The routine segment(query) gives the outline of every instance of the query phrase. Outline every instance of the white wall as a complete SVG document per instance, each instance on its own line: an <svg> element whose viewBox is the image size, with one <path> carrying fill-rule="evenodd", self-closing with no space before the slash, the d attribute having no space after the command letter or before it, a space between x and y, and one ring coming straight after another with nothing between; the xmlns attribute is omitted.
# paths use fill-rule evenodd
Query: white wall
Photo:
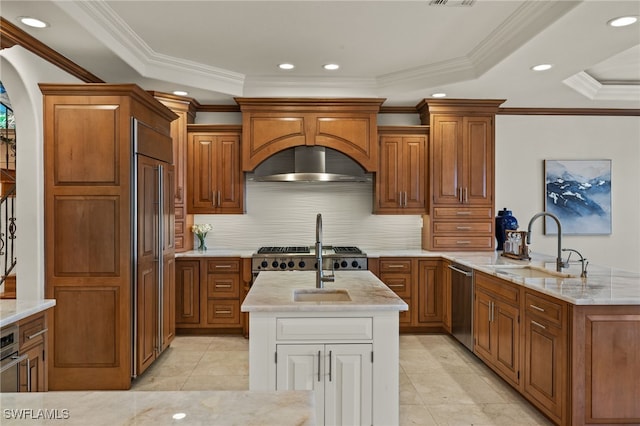
<svg viewBox="0 0 640 426"><path fill-rule="evenodd" d="M495 175L496 211L506 206L518 220L520 229L525 231L531 217L536 213L544 210L544 159L612 159L612 235L564 235L562 243L563 247L575 248L593 263L611 266L640 273L640 117L572 116L517 116L499 115L496 119L496 171ZM543 236L543 222L541 218L533 226L531 250L555 255L557 241L555 235Z"/></svg>
<svg viewBox="0 0 640 426"><path fill-rule="evenodd" d="M9 96L15 116L17 137L16 170L17 194L16 200L17 220L17 227L15 244L17 261L16 270L18 299L42 299L44 295L44 194L43 161L43 118L42 95L38 86L38 82L59 83L79 83L79 80L28 51L20 46L0 50L0 78Z"/></svg>

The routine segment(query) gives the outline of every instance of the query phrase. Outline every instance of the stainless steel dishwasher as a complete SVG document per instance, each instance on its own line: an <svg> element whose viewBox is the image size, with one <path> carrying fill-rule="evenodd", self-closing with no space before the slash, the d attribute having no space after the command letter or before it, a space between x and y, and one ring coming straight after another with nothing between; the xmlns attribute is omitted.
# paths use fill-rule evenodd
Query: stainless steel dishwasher
<svg viewBox="0 0 640 426"><path fill-rule="evenodd" d="M473 351L473 295L474 291L473 278L473 273L471 269L458 264L452 264L448 266L451 270L451 300L452 332L453 336L470 350Z"/></svg>

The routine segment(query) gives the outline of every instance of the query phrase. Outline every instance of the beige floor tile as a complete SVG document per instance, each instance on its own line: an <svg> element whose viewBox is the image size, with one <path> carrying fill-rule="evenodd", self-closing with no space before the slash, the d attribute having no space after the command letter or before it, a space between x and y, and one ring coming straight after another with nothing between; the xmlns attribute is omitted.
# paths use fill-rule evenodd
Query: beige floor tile
<svg viewBox="0 0 640 426"><path fill-rule="evenodd" d="M178 376L164 377L149 375L146 374L137 378L133 381L131 390L136 391L174 391L181 390L188 377L189 376Z"/></svg>
<svg viewBox="0 0 640 426"><path fill-rule="evenodd" d="M437 424L443 426L485 426L494 425L493 421L483 410L483 406L475 404L452 403L432 405L427 407ZM511 426L518 426L517 423Z"/></svg>
<svg viewBox="0 0 640 426"><path fill-rule="evenodd" d="M552 425L552 423L534 409L530 408L523 404L485 404L483 407L483 412L491 419L492 423L497 426L534 425Z"/></svg>
<svg viewBox="0 0 640 426"><path fill-rule="evenodd" d="M249 380L247 375L240 376L238 375L226 376L221 375L219 376L215 376L195 375L189 377L183 385L182 390L249 390Z"/></svg>
<svg viewBox="0 0 640 426"><path fill-rule="evenodd" d="M401 371L399 377L400 378L399 382L400 392L399 399L401 405L423 405L423 402L419 394L404 371Z"/></svg>
<svg viewBox="0 0 640 426"><path fill-rule="evenodd" d="M414 374L408 373L408 376L414 386L427 406L441 404L448 402L466 404L499 403L506 403L505 399L489 385L473 374L461 374L441 372L440 373L418 374Z"/></svg>
<svg viewBox="0 0 640 426"><path fill-rule="evenodd" d="M203 355L201 359L195 367L193 375L227 375L231 374L236 375L248 375L249 367L249 356L248 351L208 351Z"/></svg>
<svg viewBox="0 0 640 426"><path fill-rule="evenodd" d="M435 426L438 425L427 408L421 405L403 405L401 402L400 409L400 425L404 426L417 425L430 425Z"/></svg>
<svg viewBox="0 0 640 426"><path fill-rule="evenodd" d="M214 336L209 347L206 351L249 351L249 343L248 339L241 338L237 336Z"/></svg>

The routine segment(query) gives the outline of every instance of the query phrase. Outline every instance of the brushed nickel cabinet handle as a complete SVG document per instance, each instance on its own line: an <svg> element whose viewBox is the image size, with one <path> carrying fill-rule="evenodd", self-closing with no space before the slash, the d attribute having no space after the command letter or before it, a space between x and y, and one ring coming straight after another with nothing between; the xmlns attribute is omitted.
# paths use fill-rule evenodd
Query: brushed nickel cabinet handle
<svg viewBox="0 0 640 426"><path fill-rule="evenodd" d="M216 284L215 287L218 288L230 288L233 286L230 284Z"/></svg>
<svg viewBox="0 0 640 426"><path fill-rule="evenodd" d="M332 351L330 351L329 354L329 380L331 383L332 379Z"/></svg>
<svg viewBox="0 0 640 426"><path fill-rule="evenodd" d="M532 308L541 312L545 312L545 309L532 304L528 305Z"/></svg>
<svg viewBox="0 0 640 426"><path fill-rule="evenodd" d="M216 207L216 199L215 192L213 191L211 191L212 206L215 207Z"/></svg>
<svg viewBox="0 0 640 426"><path fill-rule="evenodd" d="M456 215L462 216L461 215L467 216L472 214L472 212L470 211L458 211L457 210Z"/></svg>
<svg viewBox="0 0 640 426"><path fill-rule="evenodd" d="M233 266L229 265L215 265L216 270L217 269L230 268Z"/></svg>
<svg viewBox="0 0 640 426"><path fill-rule="evenodd" d="M531 323L543 329L545 329L547 328L543 325L533 320L531 320Z"/></svg>
<svg viewBox="0 0 640 426"><path fill-rule="evenodd" d="M463 245L470 244L471 244L471 241L467 240L457 240L456 243L457 244Z"/></svg>
<svg viewBox="0 0 640 426"><path fill-rule="evenodd" d="M456 229L459 230L470 230L473 229L469 226L457 226Z"/></svg>
<svg viewBox="0 0 640 426"><path fill-rule="evenodd" d="M45 328L31 335L26 338L28 340L30 340L43 334L47 332L48 330L49 329Z"/></svg>
<svg viewBox="0 0 640 426"><path fill-rule="evenodd" d="M321 365L321 352L319 349L318 354L318 373L317 371L318 382L322 381L321 380L320 363Z"/></svg>
<svg viewBox="0 0 640 426"><path fill-rule="evenodd" d="M401 264L390 264L392 265L387 265L388 268L402 268L405 266Z"/></svg>
<svg viewBox="0 0 640 426"><path fill-rule="evenodd" d="M464 203L468 203L468 189L466 186L464 189Z"/></svg>
<svg viewBox="0 0 640 426"><path fill-rule="evenodd" d="M221 206L221 191L217 191L217 205L220 206Z"/></svg>
<svg viewBox="0 0 640 426"><path fill-rule="evenodd" d="M404 285L400 284L387 284L389 288L390 287L404 287Z"/></svg>
<svg viewBox="0 0 640 426"><path fill-rule="evenodd" d="M231 314L231 310L217 310L215 311L216 315L227 315Z"/></svg>

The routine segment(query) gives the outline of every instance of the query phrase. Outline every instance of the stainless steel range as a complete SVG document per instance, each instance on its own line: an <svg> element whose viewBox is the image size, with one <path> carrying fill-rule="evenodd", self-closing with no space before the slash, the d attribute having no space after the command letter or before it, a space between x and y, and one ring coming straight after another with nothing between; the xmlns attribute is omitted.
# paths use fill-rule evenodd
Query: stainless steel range
<svg viewBox="0 0 640 426"><path fill-rule="evenodd" d="M261 247L252 257L252 273L263 271L313 271L317 268L315 252L315 248L307 246L279 246L277 247ZM348 246L323 246L323 270L367 270L368 266L366 254L361 251L358 247Z"/></svg>

